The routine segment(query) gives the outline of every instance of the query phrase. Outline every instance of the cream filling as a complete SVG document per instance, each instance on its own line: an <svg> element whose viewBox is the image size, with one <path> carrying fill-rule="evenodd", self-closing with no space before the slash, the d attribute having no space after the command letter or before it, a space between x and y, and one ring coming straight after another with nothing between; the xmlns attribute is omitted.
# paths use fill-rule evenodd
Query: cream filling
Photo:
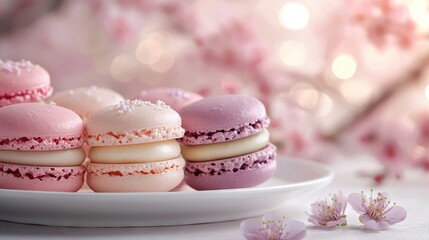
<svg viewBox="0 0 429 240"><path fill-rule="evenodd" d="M172 159L176 158L180 156L180 144L175 140L166 140L157 142L137 144L117 146L99 146L91 147L89 153L89 158L92 163L117 164L120 163L137 163L152 162Z"/></svg>
<svg viewBox="0 0 429 240"><path fill-rule="evenodd" d="M77 166L81 165L84 161L86 156L85 151L81 148L72 149L49 151L20 151L0 150L0 162L15 164L25 165L40 166L63 167L70 166Z"/></svg>
<svg viewBox="0 0 429 240"><path fill-rule="evenodd" d="M198 145L182 145L182 154L185 159L189 161L193 161L197 162L202 161L210 161L220 159L228 158L250 153L260 150L267 146L269 142L269 134L268 130L264 129L263 131L257 134L248 137L226 142L212 144Z"/></svg>

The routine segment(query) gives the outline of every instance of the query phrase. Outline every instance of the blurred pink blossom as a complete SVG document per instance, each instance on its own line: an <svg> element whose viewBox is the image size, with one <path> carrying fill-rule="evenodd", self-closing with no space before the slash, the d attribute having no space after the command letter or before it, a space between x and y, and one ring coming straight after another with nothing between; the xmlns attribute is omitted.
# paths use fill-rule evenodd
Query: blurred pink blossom
<svg viewBox="0 0 429 240"><path fill-rule="evenodd" d="M364 224L364 228L371 230L381 230L386 228L391 225L395 224L402 221L406 218L407 214L406 210L403 208L390 201L389 196L386 192L378 193L375 199L373 196L373 190L371 190L371 194L369 200L363 192L359 193L353 193L348 196L348 201L354 210L360 214L359 220Z"/></svg>
<svg viewBox="0 0 429 240"><path fill-rule="evenodd" d="M412 152L414 149L416 138L412 128L408 127L405 123L397 120L393 121L376 121L367 123L363 130L360 130L359 139L360 143L364 150L365 150L371 154L385 166L388 171L398 177L400 176L405 165L409 164L412 160ZM384 176L378 176L379 178Z"/></svg>
<svg viewBox="0 0 429 240"><path fill-rule="evenodd" d="M415 25L408 12L408 8L404 5L399 4L392 0L349 0L348 5L351 12L351 22L362 27L365 31L368 37L377 47L382 48L386 43L389 37L394 38L398 45L404 48L410 47L415 39Z"/></svg>
<svg viewBox="0 0 429 240"><path fill-rule="evenodd" d="M212 64L217 64L218 66L237 69L246 69L257 66L261 62L265 55L265 49L261 40L259 39L254 31L249 24L239 20L233 20L225 24L220 26L218 30L212 33L198 36L195 40L199 48L204 60Z"/></svg>

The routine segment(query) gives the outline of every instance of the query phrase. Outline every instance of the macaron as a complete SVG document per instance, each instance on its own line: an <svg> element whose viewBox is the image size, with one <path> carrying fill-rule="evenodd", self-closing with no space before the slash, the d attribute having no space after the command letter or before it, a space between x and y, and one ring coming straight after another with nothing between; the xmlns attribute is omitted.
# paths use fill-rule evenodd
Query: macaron
<svg viewBox="0 0 429 240"><path fill-rule="evenodd" d="M85 169L82 165L85 159L85 154L81 146L84 140L83 132L84 128L83 122L77 114L70 110L52 104L30 103L22 103L7 106L0 108L0 188L7 189L74 192L78 191L84 183L84 175Z"/></svg>
<svg viewBox="0 0 429 240"><path fill-rule="evenodd" d="M176 187L184 179L184 168L185 162L181 155L180 146L176 139L183 136L184 130L181 126L181 119L178 113L161 101L153 102L137 100L127 100L112 106L99 109L88 117L86 124L86 141L91 147L89 153L90 162L87 166L87 184L94 192L162 192L169 191Z"/></svg>
<svg viewBox="0 0 429 240"><path fill-rule="evenodd" d="M50 83L50 77L47 71L43 68L26 60L17 61L5 60L0 60L0 107L17 103L32 102L38 102L50 96L53 90Z"/></svg>
<svg viewBox="0 0 429 240"><path fill-rule="evenodd" d="M176 111L178 111L182 108L190 104L203 98L202 96L196 93L191 92L176 88L155 88L141 91L135 98L146 101L150 101L154 102L160 100L164 102Z"/></svg>
<svg viewBox="0 0 429 240"><path fill-rule="evenodd" d="M54 94L50 99L58 105L69 109L75 112L83 119L87 119L90 114L101 108L119 103L121 101L125 100L120 94L110 89L106 88L100 88L96 86L91 86L89 87L79 88L61 91Z"/></svg>
<svg viewBox="0 0 429 240"><path fill-rule="evenodd" d="M186 106L179 112L182 118L183 126L186 131L184 136L181 140L182 146L182 154L186 161L185 174L185 181L191 187L198 190L209 190L251 187L263 183L272 177L276 168L276 147L269 142L269 133L267 129L270 122L263 104L257 98L235 95L220 95L206 98Z"/></svg>

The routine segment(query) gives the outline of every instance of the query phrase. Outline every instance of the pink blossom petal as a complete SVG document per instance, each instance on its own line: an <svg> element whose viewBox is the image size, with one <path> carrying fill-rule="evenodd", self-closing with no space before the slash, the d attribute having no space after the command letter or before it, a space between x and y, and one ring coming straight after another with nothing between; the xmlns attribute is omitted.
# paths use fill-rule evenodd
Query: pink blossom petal
<svg viewBox="0 0 429 240"><path fill-rule="evenodd" d="M281 237L281 239L290 240L299 240L303 239L306 235L306 228L304 224L304 223L297 221L289 221L286 226Z"/></svg>
<svg viewBox="0 0 429 240"><path fill-rule="evenodd" d="M364 207L363 206L362 194L358 193L353 193L349 195L348 200L349 203L355 211L361 214L365 213L366 212Z"/></svg>
<svg viewBox="0 0 429 240"><path fill-rule="evenodd" d="M310 217L309 215L308 221L312 223L316 226L324 227L323 226L322 224L321 226L321 221L322 223L321 219L313 215L311 215Z"/></svg>
<svg viewBox="0 0 429 240"><path fill-rule="evenodd" d="M364 222L364 228L370 230L380 230L385 229L390 225L386 222L384 221L380 221L370 220L366 222Z"/></svg>
<svg viewBox="0 0 429 240"><path fill-rule="evenodd" d="M327 223L326 227L329 228L339 226L345 226L347 224L347 220L343 218L340 219L336 221L331 221Z"/></svg>
<svg viewBox="0 0 429 240"><path fill-rule="evenodd" d="M391 225L402 221L406 218L407 214L406 210L403 208L399 206L393 206L391 210L387 212L387 210L385 216L386 216L386 220L385 221Z"/></svg>
<svg viewBox="0 0 429 240"><path fill-rule="evenodd" d="M366 214L362 215L359 217L359 220L363 223L365 223L371 220L371 217Z"/></svg>
<svg viewBox="0 0 429 240"><path fill-rule="evenodd" d="M243 236L248 240L264 240L265 238L261 234L259 231L261 225L257 220L253 219L247 219L240 223L240 230Z"/></svg>

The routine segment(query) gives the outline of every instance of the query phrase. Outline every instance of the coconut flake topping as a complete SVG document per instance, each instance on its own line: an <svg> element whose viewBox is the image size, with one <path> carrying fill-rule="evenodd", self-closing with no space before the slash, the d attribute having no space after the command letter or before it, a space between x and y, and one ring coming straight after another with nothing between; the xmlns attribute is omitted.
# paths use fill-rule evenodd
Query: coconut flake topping
<svg viewBox="0 0 429 240"><path fill-rule="evenodd" d="M128 100L122 101L118 104L111 106L110 109L116 111L120 114L131 113L134 108L137 107L142 106L146 106L153 107L155 110L160 111L171 108L162 101L158 100L154 103L153 103L149 101L136 100L138 99L134 100Z"/></svg>
<svg viewBox="0 0 429 240"><path fill-rule="evenodd" d="M27 70L25 71L30 72L35 65L30 61L26 60L22 60L18 62L7 60L4 61L0 59L0 71L19 75L23 70Z"/></svg>
<svg viewBox="0 0 429 240"><path fill-rule="evenodd" d="M189 93L186 92L180 89L174 88L168 88L167 91L168 95L176 99L189 99L190 97Z"/></svg>

